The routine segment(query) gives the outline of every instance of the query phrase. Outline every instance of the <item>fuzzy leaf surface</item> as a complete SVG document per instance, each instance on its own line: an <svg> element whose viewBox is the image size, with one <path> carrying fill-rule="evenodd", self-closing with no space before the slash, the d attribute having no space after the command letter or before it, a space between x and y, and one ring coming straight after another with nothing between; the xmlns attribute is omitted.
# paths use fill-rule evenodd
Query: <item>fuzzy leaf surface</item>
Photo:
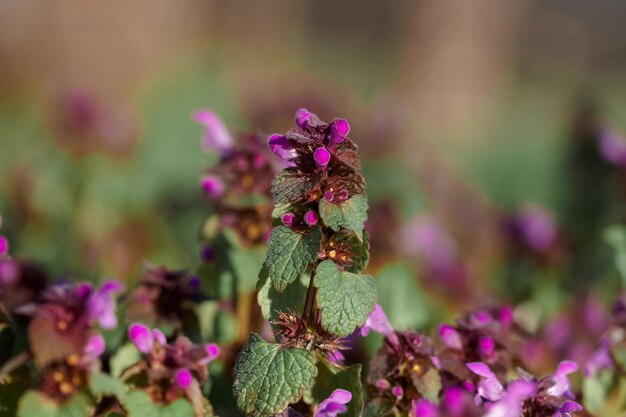
<svg viewBox="0 0 626 417"><path fill-rule="evenodd" d="M279 312L300 311L305 304L308 285L310 278L310 273L304 273L300 275L299 279L288 285L282 293L279 293L274 287L269 279L266 266L264 267L259 275L259 279L257 300L263 314L264 318L270 321L276 320Z"/></svg>
<svg viewBox="0 0 626 417"><path fill-rule="evenodd" d="M318 173L314 175L301 173L295 168L287 168L276 175L272 183L271 193L275 204L278 204L292 202L300 198L304 197L306 193L315 187L319 182L321 177Z"/></svg>
<svg viewBox="0 0 626 417"><path fill-rule="evenodd" d="M313 353L304 349L290 348L284 348L278 344L266 343L259 335L252 333L238 357L234 372L235 376L233 391L239 409L245 416L260 417L273 416L281 412L291 403L297 402L305 391L311 387L317 374L317 368L315 367Z"/></svg>
<svg viewBox="0 0 626 417"><path fill-rule="evenodd" d="M361 275L339 270L334 262L327 259L318 265L315 276L315 285L318 289L317 298L318 307L322 310L322 317L321 324L324 329L339 336L344 337L352 333L357 326L362 326L369 314L374 308L377 297L377 290L375 282L371 276Z"/></svg>
<svg viewBox="0 0 626 417"><path fill-rule="evenodd" d="M320 216L326 225L335 231L339 231L342 227L353 231L362 242L364 223L367 218L368 205L366 196L362 194L358 194L347 200L339 203L330 202L326 198L320 199L319 208Z"/></svg>
<svg viewBox="0 0 626 417"><path fill-rule="evenodd" d="M297 233L284 226L278 226L273 229L268 245L267 258L266 262L270 279L275 289L279 292L283 292L287 286L291 283L302 273L306 270L309 265L316 260L319 252L322 234L320 228L316 227L306 234Z"/></svg>

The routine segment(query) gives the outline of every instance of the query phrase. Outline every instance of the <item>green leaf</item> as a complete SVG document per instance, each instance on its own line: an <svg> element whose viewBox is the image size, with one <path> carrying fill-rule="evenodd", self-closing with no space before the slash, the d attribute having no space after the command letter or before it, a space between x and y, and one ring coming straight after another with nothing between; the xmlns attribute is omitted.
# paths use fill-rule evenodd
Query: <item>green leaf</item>
<svg viewBox="0 0 626 417"><path fill-rule="evenodd" d="M387 399L376 398L371 401L367 403L364 412L363 417L383 417L392 416L391 411L394 406L394 401Z"/></svg>
<svg viewBox="0 0 626 417"><path fill-rule="evenodd" d="M120 380L107 374L100 372L92 374L89 378L89 387L92 394L98 399L102 397L108 396L117 397L122 403L125 399L129 388Z"/></svg>
<svg viewBox="0 0 626 417"><path fill-rule="evenodd" d="M291 202L305 196L305 194L315 187L321 181L321 174L310 175L300 173L296 168L287 168L277 174L272 183L271 193L275 204L279 204Z"/></svg>
<svg viewBox="0 0 626 417"><path fill-rule="evenodd" d="M60 405L40 392L34 390L30 390L23 395L20 400L18 406L17 417L86 417L91 414L92 405L88 396L84 393L78 392L64 404Z"/></svg>
<svg viewBox="0 0 626 417"><path fill-rule="evenodd" d="M278 226L273 229L268 245L267 258L266 262L270 279L278 292L283 292L287 286L306 270L311 263L316 260L320 249L321 239L322 235L321 228L317 227L306 234L297 233L284 226Z"/></svg>
<svg viewBox="0 0 626 417"><path fill-rule="evenodd" d="M119 348L115 354L110 361L111 374L115 377L119 377L125 369L141 360L141 354L132 343L127 343Z"/></svg>
<svg viewBox="0 0 626 417"><path fill-rule="evenodd" d="M134 390L129 393L127 401L123 405L127 412L127 417L194 417L194 411L190 402L184 398L180 398L164 406L159 406L153 402L148 394L140 390Z"/></svg>
<svg viewBox="0 0 626 417"><path fill-rule="evenodd" d="M622 225L614 225L607 227L604 231L604 239L614 249L614 262L622 280L622 284L626 287L626 226Z"/></svg>
<svg viewBox="0 0 626 417"><path fill-rule="evenodd" d="M229 243L229 250L228 255L230 264L237 280L237 287L239 292L251 292L255 290L257 283L257 274L263 265L267 250L265 245L258 245L254 247L248 248L242 245L237 235L231 231L224 231L225 237Z"/></svg>
<svg viewBox="0 0 626 417"><path fill-rule="evenodd" d="M353 396L350 402L347 405L349 410L341 417L360 417L363 411L364 403L362 394L363 390L361 379L361 374L362 368L361 364L356 364L349 367L341 366L337 366L325 360L317 362L318 374L310 394L313 403L318 404L330 396L335 389L343 389L349 391Z"/></svg>
<svg viewBox="0 0 626 417"><path fill-rule="evenodd" d="M235 378L233 386L233 391L239 410L246 416L260 417L273 416L282 411L291 403L297 402L305 391L311 387L317 374L317 368L315 367L313 353L306 350L294 348L284 348L277 344L271 344L264 341L259 335L252 333L248 341L238 356L234 372Z"/></svg>
<svg viewBox="0 0 626 417"><path fill-rule="evenodd" d="M583 404L585 409L593 413L599 411L604 405L611 389L612 382L612 375L607 371L601 371L592 377L588 377L583 380L582 389L584 402Z"/></svg>
<svg viewBox="0 0 626 417"><path fill-rule="evenodd" d="M373 310L376 303L377 293L375 281L371 276L361 275L339 270L334 262L329 259L319 264L315 273L315 285L318 289L317 298L318 307L322 310L322 318L321 323L325 330L342 337L349 336L357 326L361 326L365 321L369 313Z"/></svg>
<svg viewBox="0 0 626 417"><path fill-rule="evenodd" d="M378 295L378 302L382 307L386 314L393 328L400 329L412 328L413 329L418 329L426 325L429 319L429 307L426 297L418 283L417 278L411 267L403 263L387 264L381 271L377 273Z"/></svg>
<svg viewBox="0 0 626 417"><path fill-rule="evenodd" d="M436 404L438 403L439 393L441 389L441 378L438 370L434 367L429 367L427 371L423 374L419 375L416 373L411 373L411 377L417 390L423 397Z"/></svg>
<svg viewBox="0 0 626 417"><path fill-rule="evenodd" d="M369 262L369 248L370 250L369 237L368 232L364 230L362 240L360 241L353 235L351 235L347 238L352 241L349 247L353 248L352 249L352 266L346 268L347 271L355 273L361 273L367 266Z"/></svg>
<svg viewBox="0 0 626 417"><path fill-rule="evenodd" d="M358 194L347 200L339 203L331 202L324 198L320 200L319 207L320 216L326 225L335 231L339 231L342 227L354 231L359 240L363 240L363 233L364 223L367 219L367 212L368 208L367 197L362 194Z"/></svg>
<svg viewBox="0 0 626 417"><path fill-rule="evenodd" d="M306 295L310 278L310 273L304 273L300 275L299 279L288 285L282 293L279 293L273 286L268 277L267 267L264 267L259 275L259 286L257 300L265 319L272 321L276 319L279 312L296 311L300 310L304 306L306 299Z"/></svg>

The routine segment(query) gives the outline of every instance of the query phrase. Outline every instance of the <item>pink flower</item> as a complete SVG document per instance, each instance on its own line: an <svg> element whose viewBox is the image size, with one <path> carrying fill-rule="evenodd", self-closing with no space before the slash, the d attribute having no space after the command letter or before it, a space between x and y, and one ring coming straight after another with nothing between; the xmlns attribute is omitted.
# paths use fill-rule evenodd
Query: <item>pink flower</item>
<svg viewBox="0 0 626 417"><path fill-rule="evenodd" d="M154 336L150 328L142 324L136 323L129 326L129 337L131 341L136 347L139 351L143 353L147 353L151 352L153 347L154 341Z"/></svg>
<svg viewBox="0 0 626 417"><path fill-rule="evenodd" d="M304 108L301 108L296 111L295 118L295 122L297 126L303 129L307 127L312 115L308 110Z"/></svg>
<svg viewBox="0 0 626 417"><path fill-rule="evenodd" d="M209 110L198 110L193 115L193 119L205 127L202 140L202 148L206 151L216 150L223 154L229 152L233 145L233 139L228 130L220 118L213 112Z"/></svg>
<svg viewBox="0 0 626 417"><path fill-rule="evenodd" d="M204 175L201 181L201 185L203 190L209 197L214 198L218 198L224 193L225 187L223 182L221 178L215 175Z"/></svg>
<svg viewBox="0 0 626 417"><path fill-rule="evenodd" d="M105 349L105 343L104 339L101 334L97 334L89 337L86 343L82 359L83 363L90 363L98 359Z"/></svg>
<svg viewBox="0 0 626 417"><path fill-rule="evenodd" d="M425 399L421 399L413 401L413 417L439 417L439 411L437 406L431 402Z"/></svg>
<svg viewBox="0 0 626 417"><path fill-rule="evenodd" d="M191 384L193 380L193 376L189 370L185 368L180 368L182 369L177 370L174 376L174 381L177 386L182 389L188 388Z"/></svg>
<svg viewBox="0 0 626 417"><path fill-rule="evenodd" d="M463 350L463 344L459 332L452 326L446 324L442 324L439 328L439 335L442 341L447 347L458 350Z"/></svg>
<svg viewBox="0 0 626 417"><path fill-rule="evenodd" d="M319 169L323 169L327 167L330 161L331 157L331 155L329 151L324 147L319 147L314 151L313 155L315 163L318 168Z"/></svg>
<svg viewBox="0 0 626 417"><path fill-rule="evenodd" d="M399 340L382 308L379 304L376 304L373 311L368 316L360 331L361 336L365 337L372 331L385 335L393 345L399 345Z"/></svg>
<svg viewBox="0 0 626 417"><path fill-rule="evenodd" d="M286 161L290 161L297 157L297 153L294 147L286 136L277 134L272 134L268 139L268 144L271 152L278 156L280 158Z"/></svg>
<svg viewBox="0 0 626 417"><path fill-rule="evenodd" d="M8 254L9 248L9 244L8 240L5 236L1 235L0 236L0 256L3 256Z"/></svg>
<svg viewBox="0 0 626 417"><path fill-rule="evenodd" d="M304 220L306 224L310 227L311 227L315 226L318 222L318 217L316 213L312 210L309 210L304 216Z"/></svg>
<svg viewBox="0 0 626 417"><path fill-rule="evenodd" d="M332 143L342 143L346 138L350 131L350 126L348 122L344 119L336 119L331 126L331 132L330 134Z"/></svg>
<svg viewBox="0 0 626 417"><path fill-rule="evenodd" d="M335 417L339 414L345 413L349 408L345 405L350 402L352 398L352 394L348 391L341 389L335 389L329 397L320 403L313 417Z"/></svg>
<svg viewBox="0 0 626 417"><path fill-rule="evenodd" d="M121 282L114 280L106 280L100 289L91 293L88 303L88 313L90 318L97 320L103 329L112 329L117 326L116 305L116 295L124 290L124 286Z"/></svg>
<svg viewBox="0 0 626 417"><path fill-rule="evenodd" d="M476 404L480 405L484 399L491 401L497 401L502 397L503 391L503 387L495 375L486 364L479 362L466 363L466 366L474 373L481 377L477 388L477 393L475 399Z"/></svg>

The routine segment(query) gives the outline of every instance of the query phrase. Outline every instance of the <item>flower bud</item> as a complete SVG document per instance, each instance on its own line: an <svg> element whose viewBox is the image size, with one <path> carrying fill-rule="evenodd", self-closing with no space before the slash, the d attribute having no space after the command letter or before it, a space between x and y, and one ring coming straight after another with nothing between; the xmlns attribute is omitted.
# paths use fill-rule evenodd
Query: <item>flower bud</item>
<svg viewBox="0 0 626 417"><path fill-rule="evenodd" d="M318 217L316 213L312 210L309 210L304 216L304 220L306 224L310 227L311 227L315 226L318 222Z"/></svg>
<svg viewBox="0 0 626 417"><path fill-rule="evenodd" d="M297 126L303 129L307 127L312 115L308 110L304 108L301 108L296 111L295 117L295 121Z"/></svg>
<svg viewBox="0 0 626 417"><path fill-rule="evenodd" d="M324 197L327 198L325 199L332 202L334 199L335 198L334 193L330 192L332 191L328 191L324 193Z"/></svg>
<svg viewBox="0 0 626 417"><path fill-rule="evenodd" d="M347 190L346 191L345 189L340 191L338 198L339 201L344 201L348 199L349 198L349 194Z"/></svg>
<svg viewBox="0 0 626 417"><path fill-rule="evenodd" d="M220 349L218 345L216 344L210 343L212 344L205 344L204 347L206 353L207 353L209 362L213 360L218 357L220 353Z"/></svg>
<svg viewBox="0 0 626 417"><path fill-rule="evenodd" d="M404 391L402 387L398 385L395 385L391 390L393 395L397 397L398 398L402 398L404 393Z"/></svg>
<svg viewBox="0 0 626 417"><path fill-rule="evenodd" d="M330 133L331 143L342 143L350 132L350 126L348 122L344 119L338 119L331 124Z"/></svg>
<svg viewBox="0 0 626 417"><path fill-rule="evenodd" d="M272 134L268 139L268 144L271 152L278 156L280 158L287 161L294 159L298 155L295 149L286 136L277 134Z"/></svg>
<svg viewBox="0 0 626 417"><path fill-rule="evenodd" d="M130 326L129 331L129 337L131 341L136 347L140 352L145 353L152 351L154 340L153 334L149 328L143 324L135 323Z"/></svg>
<svg viewBox="0 0 626 417"><path fill-rule="evenodd" d="M180 368L182 369L177 370L175 374L174 379L175 383L179 388L184 389L188 388L191 384L193 379L193 377L191 373L188 369L184 368Z"/></svg>
<svg viewBox="0 0 626 417"><path fill-rule="evenodd" d="M296 216L292 213L285 213L281 218L282 224L289 228L292 228L295 222L296 218Z"/></svg>
<svg viewBox="0 0 626 417"><path fill-rule="evenodd" d="M1 235L0 236L0 256L6 255L8 253L9 249L9 244L8 240L5 236Z"/></svg>
<svg viewBox="0 0 626 417"><path fill-rule="evenodd" d="M460 335L457 330L453 327L449 325L443 325L439 326L439 334L442 341L447 347L458 350L462 350L463 346L462 341Z"/></svg>
<svg viewBox="0 0 626 417"><path fill-rule="evenodd" d="M489 356L493 354L495 347L495 343L493 339L493 338L485 336L480 338L478 344L479 353L483 356Z"/></svg>
<svg viewBox="0 0 626 417"><path fill-rule="evenodd" d="M224 192L224 184L220 178L214 175L207 175L202 178L202 188L207 195L212 198L219 198Z"/></svg>
<svg viewBox="0 0 626 417"><path fill-rule="evenodd" d="M314 160L318 169L323 169L327 167L330 161L331 157L330 153L327 149L323 147L318 147L314 152L313 157L314 155Z"/></svg>

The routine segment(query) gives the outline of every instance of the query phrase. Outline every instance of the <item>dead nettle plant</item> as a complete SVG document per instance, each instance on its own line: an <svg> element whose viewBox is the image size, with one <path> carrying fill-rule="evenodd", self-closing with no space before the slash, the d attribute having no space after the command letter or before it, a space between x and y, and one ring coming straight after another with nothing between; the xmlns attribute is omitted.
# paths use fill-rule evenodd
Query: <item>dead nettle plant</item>
<svg viewBox="0 0 626 417"><path fill-rule="evenodd" d="M273 180L272 187L274 226L269 240L266 258L258 280L258 302L265 317L271 322L276 343L270 343L253 332L237 358L233 390L238 407L243 414L253 416L271 416L281 413L310 413L313 408L316 416L328 415L324 410L335 407L352 416L360 415L363 408L360 364L349 367L338 364L343 348L342 339L364 324L376 305L377 291L374 279L362 273L368 262L369 254L368 238L364 228L368 207L365 184L356 145L348 136L351 128L346 120L338 118L325 122L305 109L299 109L295 117L297 126L283 135L271 135L268 140L270 150L284 160L284 167Z"/></svg>

